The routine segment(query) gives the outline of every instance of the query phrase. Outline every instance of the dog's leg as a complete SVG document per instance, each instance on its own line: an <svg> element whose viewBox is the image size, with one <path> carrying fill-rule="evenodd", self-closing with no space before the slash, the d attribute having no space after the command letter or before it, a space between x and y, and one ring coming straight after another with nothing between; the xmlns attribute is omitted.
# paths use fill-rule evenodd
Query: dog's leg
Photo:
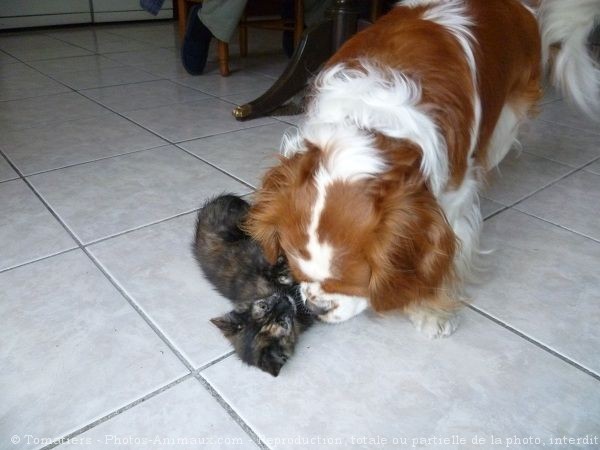
<svg viewBox="0 0 600 450"><path fill-rule="evenodd" d="M445 300L443 302L431 301L409 304L404 310L415 327L428 338L433 339L450 336L455 331L458 326L458 320L457 311L460 306L460 302Z"/></svg>

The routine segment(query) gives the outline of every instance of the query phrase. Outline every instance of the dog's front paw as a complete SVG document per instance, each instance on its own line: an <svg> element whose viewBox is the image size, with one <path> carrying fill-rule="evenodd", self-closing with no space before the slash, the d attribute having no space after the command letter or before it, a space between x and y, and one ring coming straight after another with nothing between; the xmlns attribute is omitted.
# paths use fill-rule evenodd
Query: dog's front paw
<svg viewBox="0 0 600 450"><path fill-rule="evenodd" d="M409 318L417 330L430 339L436 339L450 336L457 328L459 320L457 314L449 314L445 312L439 312L434 310L424 309L420 309L409 312Z"/></svg>
<svg viewBox="0 0 600 450"><path fill-rule="evenodd" d="M334 307L324 314L318 316L321 321L331 323L338 323L347 320L363 311L368 305L366 299L349 297L337 302L333 301Z"/></svg>
<svg viewBox="0 0 600 450"><path fill-rule="evenodd" d="M326 315L328 312L336 308L336 304L330 300L325 298L325 295L320 286L319 283L313 282L309 283L302 283L300 289L301 296L305 304L312 313L318 316Z"/></svg>
<svg viewBox="0 0 600 450"><path fill-rule="evenodd" d="M365 298L333 293L327 293L323 291L319 283L314 282L310 283L302 283L300 293L306 305L321 321L329 323L338 323L346 320L358 314L367 308L369 302Z"/></svg>

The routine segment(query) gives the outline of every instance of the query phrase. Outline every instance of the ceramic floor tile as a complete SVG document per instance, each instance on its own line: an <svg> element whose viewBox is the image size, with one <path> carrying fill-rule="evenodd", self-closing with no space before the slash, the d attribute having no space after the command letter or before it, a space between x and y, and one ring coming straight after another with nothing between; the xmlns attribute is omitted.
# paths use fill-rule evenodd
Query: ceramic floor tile
<svg viewBox="0 0 600 450"><path fill-rule="evenodd" d="M167 80L160 80L140 83L86 90L80 93L114 110L121 112L128 110L150 108L177 103L194 102L207 98L211 98L209 95L190 88L185 87Z"/></svg>
<svg viewBox="0 0 600 450"><path fill-rule="evenodd" d="M154 48L150 50L144 50L114 53L108 55L108 58L131 66L144 66L148 64L162 64L167 63L173 66L181 64L181 58L179 50L173 49Z"/></svg>
<svg viewBox="0 0 600 450"><path fill-rule="evenodd" d="M30 76L33 74L40 75L37 71L26 64L17 62L10 64L0 64L0 79L17 77Z"/></svg>
<svg viewBox="0 0 600 450"><path fill-rule="evenodd" d="M276 79L281 75L289 64L291 60L281 53L275 53L277 54L257 55L248 54L248 57L242 59L240 63L242 69L258 73Z"/></svg>
<svg viewBox="0 0 600 450"><path fill-rule="evenodd" d="M17 50L38 49L54 48L64 46L65 42L62 41L42 33L17 32L8 35L4 34L0 36L0 49L9 52Z"/></svg>
<svg viewBox="0 0 600 450"><path fill-rule="evenodd" d="M0 270L22 264L75 247L76 244L66 231L22 180L12 180L0 184L0 236L2 247L0 254Z"/></svg>
<svg viewBox="0 0 600 450"><path fill-rule="evenodd" d="M18 178L18 175L12 168L2 155L0 155L0 182L1 182L13 179Z"/></svg>
<svg viewBox="0 0 600 450"><path fill-rule="evenodd" d="M524 151L573 167L580 167L600 156L600 136L594 134L548 122L538 120L525 125L519 134L519 140Z"/></svg>
<svg viewBox="0 0 600 450"><path fill-rule="evenodd" d="M208 320L232 309L231 303L214 291L210 284L205 280L191 251L191 246L194 236L196 212L122 235L90 246L90 252L108 272L152 320L194 367L200 367L230 351L230 346L217 329ZM197 207L201 206L202 201L199 197Z"/></svg>
<svg viewBox="0 0 600 450"><path fill-rule="evenodd" d="M0 65L10 64L12 63L16 63L19 61L5 52L0 51Z"/></svg>
<svg viewBox="0 0 600 450"><path fill-rule="evenodd" d="M165 141L125 119L115 114L66 122L62 124L24 130L9 132L0 135L0 147L14 164L26 175L117 155L164 145Z"/></svg>
<svg viewBox="0 0 600 450"><path fill-rule="evenodd" d="M484 190L483 196L504 205L511 205L565 175L573 169L567 166L524 152L511 151L498 167L491 171L488 178L488 185Z"/></svg>
<svg viewBox="0 0 600 450"><path fill-rule="evenodd" d="M120 67L97 68L92 70L88 70L76 72L68 72L57 74L54 77L59 81L74 89L79 90L118 85L154 80L158 79L159 77L132 67L124 66Z"/></svg>
<svg viewBox="0 0 600 450"><path fill-rule="evenodd" d="M484 219L505 207L498 203L483 197L480 197L480 202L481 214Z"/></svg>
<svg viewBox="0 0 600 450"><path fill-rule="evenodd" d="M542 88L543 92L543 96L540 102L541 105L548 103L561 99L562 97L561 93L552 85L547 81Z"/></svg>
<svg viewBox="0 0 600 450"><path fill-rule="evenodd" d="M266 169L276 164L278 159L280 143L285 132L295 128L286 124L277 123L219 135L182 143L180 146L212 164L257 188Z"/></svg>
<svg viewBox="0 0 600 450"><path fill-rule="evenodd" d="M0 384L11 387L3 390L0 414L0 433L3 448L11 435L59 438L153 391L185 374L187 370L122 296L82 252L76 250L0 274L0 339L5 350L0 357ZM35 448L23 439L19 448Z"/></svg>
<svg viewBox="0 0 600 450"><path fill-rule="evenodd" d="M258 449L247 434L237 425L196 379L188 379L133 408L86 432L79 436L85 443L86 449L109 449L154 450L160 446L158 442L181 442L181 445L172 445L176 448L199 449L236 448L241 449ZM64 447L70 449L79 448L80 444L69 444ZM138 442L131 442L132 435L138 438Z"/></svg>
<svg viewBox="0 0 600 450"><path fill-rule="evenodd" d="M599 124L590 119L563 100L555 102L552 102L542 106L540 116L539 114L538 119L571 127L577 129L599 134Z"/></svg>
<svg viewBox="0 0 600 450"><path fill-rule="evenodd" d="M600 241L600 175L595 174L584 171L579 171L534 195L516 206L515 208L574 231Z"/></svg>
<svg viewBox="0 0 600 450"><path fill-rule="evenodd" d="M250 189L179 149L169 146L154 149L35 175L29 178L31 182L76 235L86 243L129 230L195 209L209 195L227 190L244 194Z"/></svg>
<svg viewBox="0 0 600 450"><path fill-rule="evenodd" d="M91 55L87 56L81 56L48 60L34 61L29 64L41 72L51 76L55 76L67 72L75 72L97 70L115 67L123 67L122 63L113 60L100 55Z"/></svg>
<svg viewBox="0 0 600 450"><path fill-rule="evenodd" d="M584 169L587 171L600 175L600 160L599 160L588 166Z"/></svg>
<svg viewBox="0 0 600 450"><path fill-rule="evenodd" d="M23 98L27 98L64 92L70 92L71 89L37 72L1 78L0 79L0 101L13 100Z"/></svg>
<svg viewBox="0 0 600 450"><path fill-rule="evenodd" d="M188 75L185 69L181 63L176 64L168 63L139 63L136 67L140 69L162 78L166 78L175 80L183 76L187 76ZM205 73L208 73L212 72L218 68L217 63L207 62L205 69Z"/></svg>
<svg viewBox="0 0 600 450"><path fill-rule="evenodd" d="M269 118L261 118L246 122L236 121L232 115L232 104L216 99L209 99L198 102L182 104L177 104L154 108L125 112L124 115L146 128L151 130L172 142L178 142L257 126L275 121Z"/></svg>
<svg viewBox="0 0 600 450"><path fill-rule="evenodd" d="M189 75L178 79L177 81L182 84L219 97L236 94L249 91L261 90L265 91L271 87L274 82L273 78L258 74L241 71L232 74L228 77L224 77L219 74L215 74L199 76L193 76Z"/></svg>
<svg viewBox="0 0 600 450"><path fill-rule="evenodd" d="M9 53L20 60L28 62L32 61L59 58L88 55L93 53L83 48L65 43L58 44L46 47L38 47L34 46L25 48L20 48L10 49Z"/></svg>
<svg viewBox="0 0 600 450"><path fill-rule="evenodd" d="M137 50L149 50L155 47L146 43L116 35L105 31L97 30L76 30L71 33L66 32L61 35L60 39L69 43L93 52L101 54L106 53L134 51Z"/></svg>
<svg viewBox="0 0 600 450"><path fill-rule="evenodd" d="M133 39L162 47L177 47L179 43L178 31L176 22L166 23L153 23L120 25L106 28L113 34Z"/></svg>
<svg viewBox="0 0 600 450"><path fill-rule="evenodd" d="M290 124L290 125L299 126L303 123L305 119L305 115L303 114L291 115L279 115L275 114L273 117L282 122Z"/></svg>
<svg viewBox="0 0 600 450"><path fill-rule="evenodd" d="M463 311L460 328L448 339L431 341L419 335L406 319L394 316L377 317L368 313L336 326L322 324L307 331L297 347L295 354L276 379L231 357L205 370L201 373L269 447L275 449L299 449L307 446L282 443L281 439L332 439L331 443L314 444L310 448L380 448L368 443L357 443L356 439L364 437L398 439L395 448L420 447L411 440L436 436L450 438L454 435L465 438L467 445L446 445L442 448L491 448L490 437L534 436L546 440L552 435L576 435L595 434L600 426L600 395L596 380L472 311ZM485 437L487 446L470 444L475 435ZM290 421L290 411L303 411Z"/></svg>
<svg viewBox="0 0 600 450"><path fill-rule="evenodd" d="M65 93L55 95L16 100L12 101L0 102L0 132L5 132L11 130L17 130L59 123L65 121L88 117L98 117L104 115L111 114L109 110L95 103L76 93Z"/></svg>
<svg viewBox="0 0 600 450"><path fill-rule="evenodd" d="M600 355L596 350L600 344L600 333L597 324L600 319L600 244L535 218L510 209L485 222L482 247L495 250L488 258L491 266L484 282L470 291L474 306L483 310L513 327L593 371L600 374Z"/></svg>
<svg viewBox="0 0 600 450"><path fill-rule="evenodd" d="M259 97L265 93L265 89L261 89L257 90L253 90L235 94L219 97L220 99L231 103L234 105L240 105L251 102Z"/></svg>

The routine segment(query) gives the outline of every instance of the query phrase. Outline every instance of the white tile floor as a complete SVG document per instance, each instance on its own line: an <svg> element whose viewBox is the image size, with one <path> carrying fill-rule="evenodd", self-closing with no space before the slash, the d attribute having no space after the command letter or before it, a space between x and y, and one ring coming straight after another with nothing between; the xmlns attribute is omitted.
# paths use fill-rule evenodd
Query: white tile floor
<svg viewBox="0 0 600 450"><path fill-rule="evenodd" d="M522 153L510 155L493 176L481 204L486 217L483 244L492 249L486 282L470 288L473 305L461 313L461 326L451 338L434 342L423 339L402 316L365 314L339 326L317 325L302 338L296 354L276 379L241 364L208 319L231 308L202 278L190 252L195 210L207 196L225 191L248 194L273 160L281 136L299 117L274 117L240 123L231 118L232 103L250 100L270 85L286 62L279 52L279 35L251 35L251 57L242 62L234 56L236 71L229 79L218 76L211 62L207 75L191 78L179 66L174 24L165 22L0 34L0 449L69 447L151 449L174 448L462 448L541 448L553 438L588 438L592 443L564 443L551 448L599 448L600 416L600 127L569 109L555 93L549 91L540 116L521 133Z"/></svg>

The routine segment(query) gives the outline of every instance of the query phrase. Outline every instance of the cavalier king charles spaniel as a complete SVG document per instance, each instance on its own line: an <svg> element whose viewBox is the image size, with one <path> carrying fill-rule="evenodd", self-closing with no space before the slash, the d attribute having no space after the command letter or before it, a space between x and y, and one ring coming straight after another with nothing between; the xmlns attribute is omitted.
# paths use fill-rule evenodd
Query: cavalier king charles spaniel
<svg viewBox="0 0 600 450"><path fill-rule="evenodd" d="M409 0L399 3L388 14L347 41L328 62L313 82L305 120L294 135L284 137L281 162L266 173L245 227L261 245L271 262L284 253L308 306L327 322L341 322L370 307L377 311L404 310L417 328L431 338L450 335L456 327L456 312L461 300L461 283L473 273L482 221L477 193L488 171L502 160L515 140L519 124L534 111L541 94L540 84L551 45L560 44L553 61L552 81L576 104L593 115L598 113L599 72L585 45L600 10L599 0L544 0L536 10L516 0Z"/></svg>

